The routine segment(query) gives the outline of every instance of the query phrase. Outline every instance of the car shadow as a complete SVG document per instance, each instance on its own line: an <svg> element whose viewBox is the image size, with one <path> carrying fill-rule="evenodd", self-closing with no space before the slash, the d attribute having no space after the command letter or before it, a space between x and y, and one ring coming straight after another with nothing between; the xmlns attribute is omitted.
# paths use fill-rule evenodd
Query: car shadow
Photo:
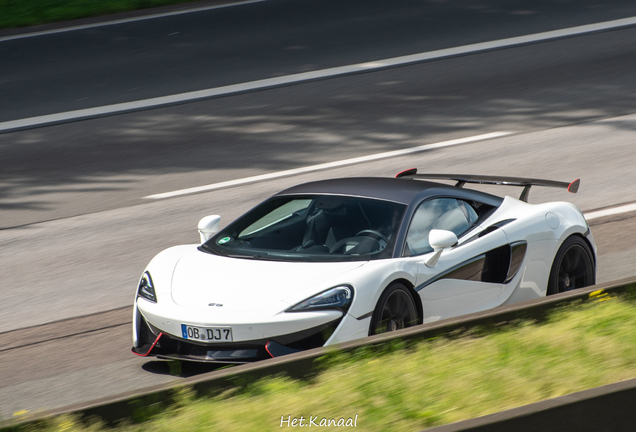
<svg viewBox="0 0 636 432"><path fill-rule="evenodd" d="M196 362L188 362L176 360L154 360L146 362L142 365L142 369L147 372L159 375L169 375L184 378L190 377L206 373L225 368L232 367L233 365Z"/></svg>

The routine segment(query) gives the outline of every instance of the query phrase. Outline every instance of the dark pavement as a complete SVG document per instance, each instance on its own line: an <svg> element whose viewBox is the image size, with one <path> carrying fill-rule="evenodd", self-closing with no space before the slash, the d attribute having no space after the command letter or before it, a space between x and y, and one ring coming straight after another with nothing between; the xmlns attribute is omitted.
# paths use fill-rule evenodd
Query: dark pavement
<svg viewBox="0 0 636 432"><path fill-rule="evenodd" d="M529 0L436 1L406 0L389 1L377 0L270 0L264 2L44 36L0 42L0 122L179 93L314 70L363 62L616 19L636 15L636 3L626 0L573 0L569 1Z"/></svg>

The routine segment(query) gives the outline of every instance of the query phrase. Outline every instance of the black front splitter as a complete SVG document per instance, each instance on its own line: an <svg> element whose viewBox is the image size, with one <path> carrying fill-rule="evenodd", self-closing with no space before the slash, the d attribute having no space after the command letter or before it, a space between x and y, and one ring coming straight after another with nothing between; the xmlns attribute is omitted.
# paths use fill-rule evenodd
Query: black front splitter
<svg viewBox="0 0 636 432"><path fill-rule="evenodd" d="M242 364L253 363L262 359L256 359L252 361L238 360L221 360L207 357L193 356L184 355L176 354L161 354L154 356L159 360L176 360L194 362L214 364Z"/></svg>

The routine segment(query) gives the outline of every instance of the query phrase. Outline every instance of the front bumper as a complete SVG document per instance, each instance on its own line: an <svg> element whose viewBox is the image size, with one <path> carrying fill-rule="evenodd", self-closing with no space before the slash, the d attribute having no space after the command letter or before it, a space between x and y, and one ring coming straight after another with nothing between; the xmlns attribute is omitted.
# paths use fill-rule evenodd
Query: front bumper
<svg viewBox="0 0 636 432"><path fill-rule="evenodd" d="M184 339L178 336L163 331L149 323L136 308L133 324L137 343L132 349L133 353L140 356L152 356L162 359L168 359L215 363L247 363L266 359L323 346L334 332L342 320L344 315L320 325L287 334L252 340L223 343L207 343Z"/></svg>

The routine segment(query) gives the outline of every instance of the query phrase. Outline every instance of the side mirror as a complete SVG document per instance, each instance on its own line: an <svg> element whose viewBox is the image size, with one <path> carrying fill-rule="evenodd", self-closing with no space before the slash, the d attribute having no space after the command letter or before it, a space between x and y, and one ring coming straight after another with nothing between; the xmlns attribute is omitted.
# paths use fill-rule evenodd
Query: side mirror
<svg viewBox="0 0 636 432"><path fill-rule="evenodd" d="M453 232L445 230L432 229L429 233L429 242L430 246L434 249L435 253L429 260L425 262L425 265L429 267L434 267L436 264L443 250L446 248L454 246L458 243L458 238Z"/></svg>
<svg viewBox="0 0 636 432"><path fill-rule="evenodd" d="M203 218L199 221L198 225L198 229L200 236L201 243L204 243L211 237L219 230L221 216L217 215L211 215Z"/></svg>

